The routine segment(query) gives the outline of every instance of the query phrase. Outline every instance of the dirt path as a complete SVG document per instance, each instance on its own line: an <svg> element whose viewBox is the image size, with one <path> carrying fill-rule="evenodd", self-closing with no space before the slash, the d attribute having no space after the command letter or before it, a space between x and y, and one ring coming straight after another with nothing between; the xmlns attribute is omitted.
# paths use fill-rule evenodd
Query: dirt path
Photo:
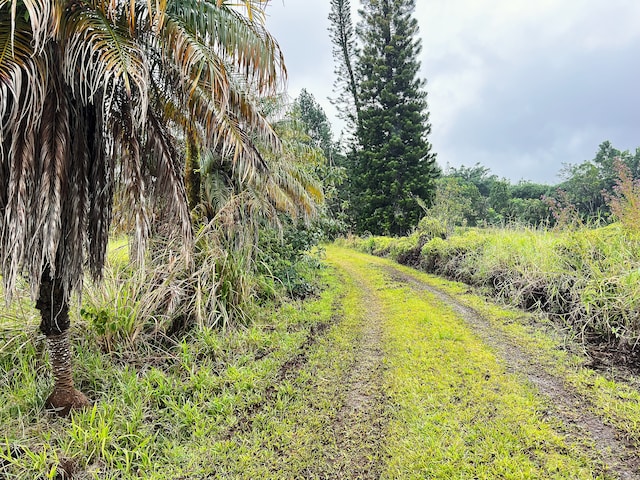
<svg viewBox="0 0 640 480"><path fill-rule="evenodd" d="M540 394L548 398L549 410L548 414L557 417L565 427L567 435L576 440L589 439L593 441L598 452L604 463L608 465L610 472L625 480L640 478L640 457L636 449L623 440L623 435L614 428L606 424L598 417L590 412L590 403L581 397L561 379L546 373L544 367L536 362L534 358L511 341L474 310L462 304L449 295L406 274L392 267L384 267L385 274L394 281L406 284L416 291L427 291L452 308L483 341L493 349L505 364L510 372L521 375L534 385Z"/></svg>
<svg viewBox="0 0 640 480"><path fill-rule="evenodd" d="M337 415L333 427L336 440L336 456L332 459L334 470L341 479L379 479L382 473L383 463L381 448L385 427L383 373L383 356L382 343L383 333L381 308L375 294L361 278L356 270L347 265L342 269L360 285L361 301L361 330L355 354L355 360L344 383L344 402Z"/></svg>
<svg viewBox="0 0 640 480"><path fill-rule="evenodd" d="M591 404L561 378L554 376L535 356L489 322L478 313L455 298L405 272L399 267L372 259L370 263L353 263L347 258L341 257L341 262L335 265L357 286L361 299L362 330L355 350L355 360L343 385L344 401L335 418L333 429L336 439L337 453L332 460L332 470L339 473L337 478L352 479L373 479L386 478L390 471L385 469L390 457L380 452L390 441L395 443L394 432L388 431L389 397L385 397L386 368L385 347L385 328L390 328L386 316L388 307L382 299L383 290L398 288L405 289L409 298L417 296L430 303L432 296L455 312L455 316L494 354L507 373L519 379L520 383L530 385L543 400L541 418L554 428L568 443L583 451L594 463L594 474L601 479L599 472L606 472L603 478L640 479L640 457L637 450L625 440L624 434L592 412L597 410ZM386 285L382 287L380 281L372 281L372 267L385 279ZM438 404L438 408L447 408L447 404ZM461 402L460 398L454 396L454 401ZM405 348L413 348L408 343ZM426 415L430 414L427 406ZM456 335L450 337L455 341Z"/></svg>

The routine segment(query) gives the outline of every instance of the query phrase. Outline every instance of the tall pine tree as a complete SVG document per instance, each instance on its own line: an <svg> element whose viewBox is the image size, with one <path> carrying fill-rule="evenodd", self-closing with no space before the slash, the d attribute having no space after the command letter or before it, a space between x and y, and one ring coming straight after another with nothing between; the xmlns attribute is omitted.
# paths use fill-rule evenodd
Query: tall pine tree
<svg viewBox="0 0 640 480"><path fill-rule="evenodd" d="M355 45L355 33L351 17L351 8L349 0L331 0L330 5L331 9L329 16L330 25L329 30L331 40L333 44L333 54L335 62L335 69L336 79L333 86L338 96L331 101L337 106L340 117L347 122L347 127L354 130L359 123L359 110L358 87L354 71L356 50Z"/></svg>
<svg viewBox="0 0 640 480"><path fill-rule="evenodd" d="M357 232L398 235L406 234L418 221L423 212L415 197L419 197L430 204L434 190L434 181L439 172L427 137L431 129L427 107L425 81L418 77L420 64L417 58L421 50L421 41L417 38L418 24L413 16L416 0L362 0L361 20L357 32L362 48L357 53L355 73L360 120L356 133L358 148L351 166L352 203Z"/></svg>

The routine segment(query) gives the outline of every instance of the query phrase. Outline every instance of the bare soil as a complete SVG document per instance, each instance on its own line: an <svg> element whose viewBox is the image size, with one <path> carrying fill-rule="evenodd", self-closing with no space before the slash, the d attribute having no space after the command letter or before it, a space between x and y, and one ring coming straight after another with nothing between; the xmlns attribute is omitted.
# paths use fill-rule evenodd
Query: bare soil
<svg viewBox="0 0 640 480"><path fill-rule="evenodd" d="M382 442L386 423L385 416L385 398L383 386L383 357L382 340L383 336L382 317L379 304L373 291L368 288L365 283L361 281L360 286L363 295L362 304L364 308L362 314L363 320L354 362L344 383L344 401L334 420L333 428L336 439L336 455L332 460L336 478L345 479L379 479L382 473L383 461ZM343 266L356 279L358 273L348 270L348 266Z"/></svg>

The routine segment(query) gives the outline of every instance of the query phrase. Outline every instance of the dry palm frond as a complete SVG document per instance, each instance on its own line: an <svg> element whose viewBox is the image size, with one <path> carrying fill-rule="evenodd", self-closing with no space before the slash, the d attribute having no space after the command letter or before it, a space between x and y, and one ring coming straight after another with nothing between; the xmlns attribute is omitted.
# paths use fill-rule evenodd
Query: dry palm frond
<svg viewBox="0 0 640 480"><path fill-rule="evenodd" d="M66 83L71 86L74 96L87 104L96 102L96 95L101 94L104 113L113 109L112 103L120 91L124 90L130 102L132 117L136 127L141 127L144 123L144 115L147 111L149 86L148 62L144 51L122 26L112 24L103 12L85 7L76 9L65 20L63 27L63 34L66 39L65 46L64 71Z"/></svg>
<svg viewBox="0 0 640 480"><path fill-rule="evenodd" d="M259 131L274 144L278 141L246 92L272 91L285 73L279 46L252 15L260 12L264 2L244 2L249 19L224 2L162 0L158 2L111 0L65 3L40 0L0 0L0 270L9 296L20 274L29 276L35 297L45 266L62 279L67 294L81 286L83 267L88 264L93 275L99 277L103 266L115 191L122 191L142 246L149 233L152 203L161 216L175 218L183 237L189 237L190 226L181 174L181 158L176 147L180 133L192 128L203 142L236 158L236 170L246 179L265 167L250 130Z"/></svg>
<svg viewBox="0 0 640 480"><path fill-rule="evenodd" d="M179 219L181 227L181 238L188 240L183 243L183 248L190 246L191 230L191 224L184 184L179 163L179 155L173 139L167 128L155 112L149 112L147 126L145 151L149 158L145 165L153 167L152 176L157 180L151 185L155 192L154 197L160 199L169 192L171 198L179 198L180 202L162 201L161 207L165 212L164 217Z"/></svg>
<svg viewBox="0 0 640 480"><path fill-rule="evenodd" d="M27 18L29 22L29 30L33 38L32 46L35 53L40 53L46 42L57 30L57 21L60 15L56 15L56 3L46 0L21 0L18 6L18 0L2 0L0 3L0 9L8 8L6 14L4 12L0 13L3 18L11 18L5 24L11 27L11 34L15 36L25 29L19 24ZM26 16L22 13L26 11Z"/></svg>
<svg viewBox="0 0 640 480"><path fill-rule="evenodd" d="M0 9L0 144L2 149L7 138L20 131L22 125L38 125L42 111L46 89L48 63L46 57L35 56L35 52L33 48L33 37L26 22L20 18L16 19L16 31L12 33L12 25L5 10ZM3 156L8 153L0 151Z"/></svg>
<svg viewBox="0 0 640 480"><path fill-rule="evenodd" d="M209 94L215 97L218 103L218 111L224 111L227 103L229 86L229 73L224 62L209 45L204 42L195 32L189 30L188 26L180 17L168 14L165 23L165 32L161 38L163 42L162 47L172 58L174 67L177 72L176 78L180 83L181 89L185 92L184 99L188 99L193 91L205 85L209 86L210 90Z"/></svg>

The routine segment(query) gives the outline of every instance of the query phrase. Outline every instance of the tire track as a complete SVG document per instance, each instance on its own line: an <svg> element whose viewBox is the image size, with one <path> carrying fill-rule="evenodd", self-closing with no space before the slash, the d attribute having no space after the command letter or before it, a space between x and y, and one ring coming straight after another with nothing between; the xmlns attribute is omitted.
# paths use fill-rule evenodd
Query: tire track
<svg viewBox="0 0 640 480"><path fill-rule="evenodd" d="M336 452L330 461L336 476L331 478L355 480L380 479L384 465L384 458L381 446L387 421L385 417L385 398L383 382L384 364L384 354L382 346L383 331L381 307L374 292L350 265L342 265L339 267L355 281L362 295L361 302L361 330L356 347L354 362L344 383L344 397L342 405L338 411L333 424L333 431L336 442Z"/></svg>
<svg viewBox="0 0 640 480"><path fill-rule="evenodd" d="M444 303L448 305L463 319L476 335L492 348L503 361L510 372L524 375L548 401L550 410L548 413L562 422L570 438L580 440L586 437L592 440L601 459L609 468L609 472L615 474L622 480L640 479L640 456L634 446L625 442L622 433L603 422L603 420L589 411L590 404L561 379L550 374L529 354L509 340L506 336L496 329L476 311L460 302L448 294L392 267L382 267L383 271L391 280L408 285L415 290L428 292Z"/></svg>

